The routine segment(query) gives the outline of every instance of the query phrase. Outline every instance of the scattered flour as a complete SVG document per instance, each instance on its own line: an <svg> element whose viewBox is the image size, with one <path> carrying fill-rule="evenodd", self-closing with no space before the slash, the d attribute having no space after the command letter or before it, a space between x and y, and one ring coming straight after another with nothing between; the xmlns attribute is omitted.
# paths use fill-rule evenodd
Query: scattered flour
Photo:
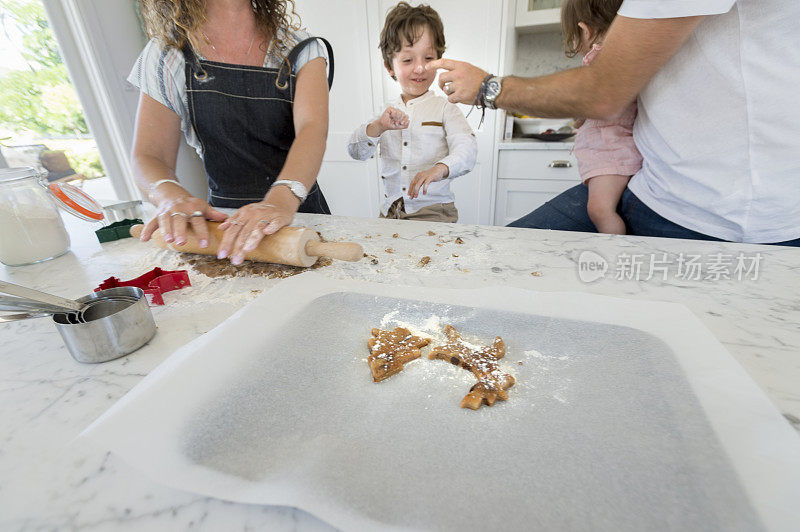
<svg viewBox="0 0 800 532"><path fill-rule="evenodd" d="M536 350L529 350L524 351L525 357L532 357L544 360L567 360L570 358L567 356L548 356L543 354Z"/></svg>
<svg viewBox="0 0 800 532"><path fill-rule="evenodd" d="M191 286L164 294L165 305L169 308L174 309L193 307L197 305L198 300L237 306L248 303L279 282L280 279L272 279L261 277L212 278L196 271L187 264L183 255L170 250L153 247L145 253L135 255L125 271L116 272L115 276L123 280L135 278L157 266L165 270L187 270Z"/></svg>

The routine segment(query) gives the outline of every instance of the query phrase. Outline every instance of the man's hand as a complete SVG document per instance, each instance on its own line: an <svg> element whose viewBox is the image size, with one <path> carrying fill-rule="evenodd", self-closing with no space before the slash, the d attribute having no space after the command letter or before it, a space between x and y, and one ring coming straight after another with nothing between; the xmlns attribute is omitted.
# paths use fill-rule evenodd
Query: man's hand
<svg viewBox="0 0 800 532"><path fill-rule="evenodd" d="M400 130L408 128L409 124L409 117L404 112L392 107L388 107L381 116L375 121L369 124L367 128L367 134L371 137L378 137L387 131L394 130Z"/></svg>
<svg viewBox="0 0 800 532"><path fill-rule="evenodd" d="M419 189L422 188L422 193L423 195L427 194L427 188L430 183L444 179L449 175L449 168L444 163L437 163L435 166L429 169L418 173L409 186L409 198L412 199L416 198L419 194Z"/></svg>
<svg viewBox="0 0 800 532"><path fill-rule="evenodd" d="M580 67L534 78L504 77L502 91L495 101L496 108L532 116L551 118L565 118L576 116L599 119L607 119L617 115L630 104L658 71L678 50L702 21L703 16L665 19L635 19L621 16L616 17L604 39L602 51L590 67ZM427 69L442 68L449 71L440 75L439 84L447 94L449 102L473 104L487 72L467 63L446 59L440 59L426 64Z"/></svg>
<svg viewBox="0 0 800 532"><path fill-rule="evenodd" d="M474 104L479 90L483 81L487 75L485 71L468 63L447 59L439 59L428 63L425 70L443 69L448 71L439 75L439 86L448 96L448 100L452 103L463 103L469 105Z"/></svg>

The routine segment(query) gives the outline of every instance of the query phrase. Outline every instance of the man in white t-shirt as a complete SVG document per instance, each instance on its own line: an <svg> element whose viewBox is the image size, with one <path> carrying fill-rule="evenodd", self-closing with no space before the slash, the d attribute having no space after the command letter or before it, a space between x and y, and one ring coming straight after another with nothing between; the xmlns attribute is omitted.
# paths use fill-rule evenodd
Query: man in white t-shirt
<svg viewBox="0 0 800 532"><path fill-rule="evenodd" d="M536 116L610 118L638 95L639 113L634 130L635 142L644 159L643 167L632 179L619 207L631 234L800 246L800 103L796 100L800 85L800 37L795 28L800 16L800 0L625 0L604 41L603 52L590 68L573 69L540 78L494 77L469 64L445 59L430 63L429 68L446 68L439 79L452 102L475 103ZM510 225L565 230L596 231L586 212L586 187L580 184Z"/></svg>

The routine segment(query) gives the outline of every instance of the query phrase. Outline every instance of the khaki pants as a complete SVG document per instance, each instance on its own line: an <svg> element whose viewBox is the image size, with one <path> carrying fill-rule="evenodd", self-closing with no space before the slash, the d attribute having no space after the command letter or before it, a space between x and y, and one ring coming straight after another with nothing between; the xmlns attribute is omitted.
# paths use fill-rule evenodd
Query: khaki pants
<svg viewBox="0 0 800 532"><path fill-rule="evenodd" d="M455 223L458 219L458 211L453 203L439 203L424 207L413 213L406 213L404 207L404 199L399 197L390 207L386 216L380 215L381 218L423 221L428 221L450 223Z"/></svg>

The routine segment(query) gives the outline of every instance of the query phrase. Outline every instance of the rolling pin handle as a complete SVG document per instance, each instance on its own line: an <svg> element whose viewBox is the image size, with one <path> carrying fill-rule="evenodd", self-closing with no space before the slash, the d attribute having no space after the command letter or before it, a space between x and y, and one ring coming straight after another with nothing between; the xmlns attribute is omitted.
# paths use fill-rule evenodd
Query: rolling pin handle
<svg viewBox="0 0 800 532"><path fill-rule="evenodd" d="M330 242L324 242L312 240L307 243L305 248L306 252L309 256L318 256L327 257L339 260L353 262L358 261L365 255L361 245L354 243Z"/></svg>

